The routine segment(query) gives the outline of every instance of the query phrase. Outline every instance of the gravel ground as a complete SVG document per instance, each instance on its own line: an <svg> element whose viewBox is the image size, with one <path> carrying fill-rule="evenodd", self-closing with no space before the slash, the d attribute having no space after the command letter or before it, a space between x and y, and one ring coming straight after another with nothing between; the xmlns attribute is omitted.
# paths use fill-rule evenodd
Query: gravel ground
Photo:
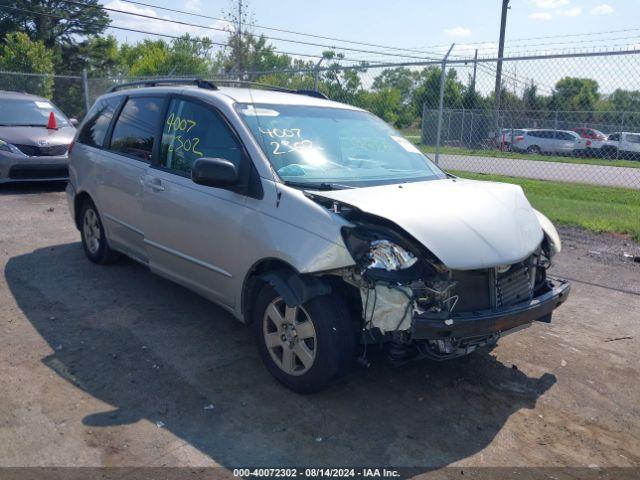
<svg viewBox="0 0 640 480"><path fill-rule="evenodd" d="M640 264L633 261L640 248L621 237L593 235L576 229L562 229L565 245L553 273L574 279L571 298L557 311L551 324L538 324L502 340L496 349L446 363L417 362L398 369L375 355L370 369L356 369L343 384L314 396L299 396L277 385L259 361L251 330L211 303L127 260L110 267L95 266L85 259L61 188L3 187L0 196L0 466L143 466L334 465L339 464L412 466L421 469L436 466L640 466Z"/></svg>

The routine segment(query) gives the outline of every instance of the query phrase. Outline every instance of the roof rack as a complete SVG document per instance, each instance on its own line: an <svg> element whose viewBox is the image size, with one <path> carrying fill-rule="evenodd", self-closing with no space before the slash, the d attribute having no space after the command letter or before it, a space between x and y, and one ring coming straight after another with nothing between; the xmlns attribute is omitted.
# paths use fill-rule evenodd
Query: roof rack
<svg viewBox="0 0 640 480"><path fill-rule="evenodd" d="M135 87L150 87L166 85L195 85L201 88L211 90L218 90L217 86L209 81L197 78L185 79L169 78L158 79L130 82L116 85L110 88L107 93L115 92L124 89ZM314 90L304 89L291 89L258 82L241 80L225 79L220 82L230 84L235 84L245 86L253 86L286 93L305 95L317 98L328 99L328 97L322 93Z"/></svg>
<svg viewBox="0 0 640 480"><path fill-rule="evenodd" d="M237 84L247 86L254 86L280 92L304 95L328 100L328 97L324 94L320 92L314 90L304 89L293 89L257 82L241 80L234 80L231 79L227 80L222 80L221 83Z"/></svg>
<svg viewBox="0 0 640 480"><path fill-rule="evenodd" d="M168 78L166 79L160 79L131 82L116 85L110 88L107 93L115 92L124 89L134 87L150 87L166 85L195 85L200 88L211 90L216 90L218 89L216 85L209 81L197 78L187 79Z"/></svg>

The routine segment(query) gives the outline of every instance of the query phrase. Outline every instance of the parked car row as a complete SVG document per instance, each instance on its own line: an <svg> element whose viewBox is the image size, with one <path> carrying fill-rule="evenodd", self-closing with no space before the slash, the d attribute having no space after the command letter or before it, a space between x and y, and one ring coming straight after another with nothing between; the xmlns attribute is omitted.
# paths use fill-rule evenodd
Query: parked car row
<svg viewBox="0 0 640 480"><path fill-rule="evenodd" d="M539 154L550 154L584 156L592 156L611 159L640 159L640 133L626 132L614 132L608 135L598 130L584 127L578 127L572 130L542 129L503 129L494 141L500 149L524 153Z"/></svg>

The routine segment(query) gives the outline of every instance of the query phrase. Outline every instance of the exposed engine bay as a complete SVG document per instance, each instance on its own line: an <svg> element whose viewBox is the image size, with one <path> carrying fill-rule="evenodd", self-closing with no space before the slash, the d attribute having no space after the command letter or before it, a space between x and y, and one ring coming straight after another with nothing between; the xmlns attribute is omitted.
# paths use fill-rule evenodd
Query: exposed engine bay
<svg viewBox="0 0 640 480"><path fill-rule="evenodd" d="M552 291L554 287L547 278L546 272L551 263L551 257L559 247L546 236L535 250L524 259L515 263L471 270L451 270L420 243L392 222L344 204L315 197L314 200L347 219L354 227L343 227L344 242L355 261L355 266L338 272L344 281L358 290L361 304L362 343L391 343L391 353L398 360L419 356L443 359L468 354L479 346L492 345L503 335L530 325L533 320L549 321L550 313L540 311L499 324L501 313L533 303L536 298ZM486 324L489 318L491 323L486 331L468 327L475 316ZM568 292L568 283L566 293L551 309L563 302ZM417 323L429 326L419 329ZM534 318L539 313L542 318Z"/></svg>

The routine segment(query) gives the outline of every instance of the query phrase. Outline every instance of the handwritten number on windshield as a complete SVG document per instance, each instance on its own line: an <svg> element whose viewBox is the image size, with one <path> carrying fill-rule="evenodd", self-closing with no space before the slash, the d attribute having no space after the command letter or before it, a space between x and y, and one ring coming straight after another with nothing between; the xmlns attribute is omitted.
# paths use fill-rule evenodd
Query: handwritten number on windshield
<svg viewBox="0 0 640 480"><path fill-rule="evenodd" d="M319 147L314 147L313 143L309 140L304 140L297 142L290 142L286 140L283 140L279 142L273 141L269 144L273 146L273 155L280 155L294 152L298 152L315 148L320 149Z"/></svg>

